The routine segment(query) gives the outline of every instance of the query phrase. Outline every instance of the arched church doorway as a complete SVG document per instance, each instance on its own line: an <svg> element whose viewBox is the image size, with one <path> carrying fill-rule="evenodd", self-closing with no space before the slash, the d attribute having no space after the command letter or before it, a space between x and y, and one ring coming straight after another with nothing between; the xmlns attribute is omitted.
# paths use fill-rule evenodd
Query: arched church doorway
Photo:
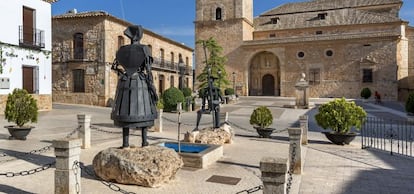
<svg viewBox="0 0 414 194"><path fill-rule="evenodd" d="M249 75L249 96L280 96L280 65L279 60L277 56L270 52L265 51L256 54L252 58L250 62Z"/></svg>

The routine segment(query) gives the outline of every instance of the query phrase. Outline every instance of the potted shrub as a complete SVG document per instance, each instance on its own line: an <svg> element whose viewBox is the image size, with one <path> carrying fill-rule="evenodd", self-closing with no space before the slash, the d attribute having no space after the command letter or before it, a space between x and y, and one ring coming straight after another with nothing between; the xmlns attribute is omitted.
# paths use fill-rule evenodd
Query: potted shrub
<svg viewBox="0 0 414 194"><path fill-rule="evenodd" d="M361 91L360 95L364 100L365 98L365 101L372 96L370 95L372 94L370 89L368 88L363 88Z"/></svg>
<svg viewBox="0 0 414 194"><path fill-rule="evenodd" d="M328 103L324 104L319 107L319 111L315 116L318 125L325 129L329 129L333 131L327 132L323 132L330 141L335 144L341 145L348 144L354 139L357 134L351 131L352 127L357 130L361 129L362 125L366 118L367 114L362 107L356 105L355 102L347 102L344 97L340 99L336 99Z"/></svg>
<svg viewBox="0 0 414 194"><path fill-rule="evenodd" d="M253 111L250 117L250 124L255 128L261 138L262 137L269 138L272 133L274 129L272 128L268 128L273 122L273 116L271 112L268 108L264 106L260 106Z"/></svg>
<svg viewBox="0 0 414 194"><path fill-rule="evenodd" d="M414 93L410 93L407 99L405 106L406 111L408 116L408 120L410 121L414 121Z"/></svg>
<svg viewBox="0 0 414 194"><path fill-rule="evenodd" d="M12 93L8 95L6 105L5 112L5 118L10 122L14 122L16 125L5 126L8 130L11 135L10 139L16 139L25 140L27 135L29 134L33 126L26 126L27 123L32 122L32 123L37 122L38 114L38 109L36 100L24 89L14 89Z"/></svg>

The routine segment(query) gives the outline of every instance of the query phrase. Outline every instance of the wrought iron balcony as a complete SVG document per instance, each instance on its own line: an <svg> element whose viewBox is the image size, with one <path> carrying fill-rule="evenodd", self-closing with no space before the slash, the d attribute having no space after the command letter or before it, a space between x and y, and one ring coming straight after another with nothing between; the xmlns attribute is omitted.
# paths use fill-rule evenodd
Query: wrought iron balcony
<svg viewBox="0 0 414 194"><path fill-rule="evenodd" d="M167 71L171 72L175 72L180 73L180 67L178 63L164 60L160 58L154 57L153 56L154 61L152 65L153 68L159 70ZM182 72L186 75L192 75L192 68L187 66L184 66L184 72Z"/></svg>
<svg viewBox="0 0 414 194"><path fill-rule="evenodd" d="M37 49L45 48L45 44L44 31L42 30L37 29L33 28L28 28L24 26L19 26L19 44L20 46L32 48Z"/></svg>

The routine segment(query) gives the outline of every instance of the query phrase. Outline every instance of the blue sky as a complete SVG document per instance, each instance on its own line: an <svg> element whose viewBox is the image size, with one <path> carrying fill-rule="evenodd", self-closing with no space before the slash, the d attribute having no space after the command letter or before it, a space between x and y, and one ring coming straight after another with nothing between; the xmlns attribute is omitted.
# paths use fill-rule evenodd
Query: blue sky
<svg viewBox="0 0 414 194"><path fill-rule="evenodd" d="M193 22L195 19L195 0L59 0L58 2L52 4L52 15L57 15L65 13L70 10L75 8L78 12L91 11L105 11L119 18L124 19L132 23L141 25L145 28L161 35L182 43L190 47L194 48L194 26ZM256 16L266 11L283 4L291 2L300 2L306 0L254 0L254 15ZM404 3L400 13L401 18L410 22L411 26L414 26L414 0L403 0Z"/></svg>

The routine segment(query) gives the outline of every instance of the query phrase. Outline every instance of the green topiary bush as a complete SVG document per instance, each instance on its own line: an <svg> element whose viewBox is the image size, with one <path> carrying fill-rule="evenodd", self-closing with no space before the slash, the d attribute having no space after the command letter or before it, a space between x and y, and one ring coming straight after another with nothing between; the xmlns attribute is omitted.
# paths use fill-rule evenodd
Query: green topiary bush
<svg viewBox="0 0 414 194"><path fill-rule="evenodd" d="M325 129L330 129L337 133L344 134L349 133L351 128L355 126L357 129L361 129L362 125L366 118L367 114L362 107L358 106L353 102L347 102L344 97L340 99L336 99L328 103L324 104L319 107L319 111L315 116L318 125Z"/></svg>
<svg viewBox="0 0 414 194"><path fill-rule="evenodd" d="M185 88L181 88L183 89L181 90L185 98L186 97L193 95L192 94L192 90L190 88L186 87Z"/></svg>
<svg viewBox="0 0 414 194"><path fill-rule="evenodd" d="M273 120L273 116L271 112L268 108L264 106L260 106L253 111L250 117L250 124L261 128L266 128L270 126L272 124Z"/></svg>
<svg viewBox="0 0 414 194"><path fill-rule="evenodd" d="M405 108L408 114L409 113L410 115L414 115L414 93L410 93L406 102L405 107Z"/></svg>
<svg viewBox="0 0 414 194"><path fill-rule="evenodd" d="M24 89L14 89L12 93L8 95L6 105L5 112L5 119L7 119L9 123L10 122L14 122L17 126L21 127L25 125L26 123L31 122L37 122L38 116L38 112L37 101Z"/></svg>
<svg viewBox="0 0 414 194"><path fill-rule="evenodd" d="M371 93L372 94L370 89L368 88L363 88L361 91L360 96L365 99L367 99L371 97Z"/></svg>
<svg viewBox="0 0 414 194"><path fill-rule="evenodd" d="M226 94L224 95L234 95L235 93L233 88L226 88L224 93Z"/></svg>
<svg viewBox="0 0 414 194"><path fill-rule="evenodd" d="M162 97L164 104L164 111L168 112L175 111L176 111L178 102L182 102L183 110L185 107L185 99L183 93L178 89L174 87L171 87L164 92Z"/></svg>

